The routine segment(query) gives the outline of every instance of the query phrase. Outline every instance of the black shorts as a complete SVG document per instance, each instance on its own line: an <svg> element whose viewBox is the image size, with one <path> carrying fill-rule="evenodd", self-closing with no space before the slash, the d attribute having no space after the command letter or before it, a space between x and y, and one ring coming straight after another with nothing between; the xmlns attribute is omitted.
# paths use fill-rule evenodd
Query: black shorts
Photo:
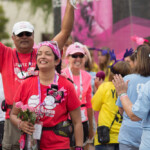
<svg viewBox="0 0 150 150"><path fill-rule="evenodd" d="M82 122L83 128L83 139L84 137L83 142L84 143L88 140L89 136L89 128L87 120L86 122ZM75 142L74 133L71 138L70 136L70 147L74 147L75 146Z"/></svg>

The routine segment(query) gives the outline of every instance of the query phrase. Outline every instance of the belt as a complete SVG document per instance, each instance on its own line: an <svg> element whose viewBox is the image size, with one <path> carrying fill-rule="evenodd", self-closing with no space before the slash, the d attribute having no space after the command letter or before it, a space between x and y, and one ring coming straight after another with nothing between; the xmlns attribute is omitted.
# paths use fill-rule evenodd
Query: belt
<svg viewBox="0 0 150 150"><path fill-rule="evenodd" d="M81 107L85 107L86 105L85 104L81 104Z"/></svg>
<svg viewBox="0 0 150 150"><path fill-rule="evenodd" d="M8 105L7 103L7 108L12 109L13 106L12 105Z"/></svg>

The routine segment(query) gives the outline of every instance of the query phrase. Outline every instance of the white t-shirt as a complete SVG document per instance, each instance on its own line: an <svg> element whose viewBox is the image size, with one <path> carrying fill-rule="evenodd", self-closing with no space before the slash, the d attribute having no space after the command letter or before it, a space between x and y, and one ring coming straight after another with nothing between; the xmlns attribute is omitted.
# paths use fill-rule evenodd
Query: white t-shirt
<svg viewBox="0 0 150 150"><path fill-rule="evenodd" d="M0 75L0 121L4 121L5 119L5 114L1 109L1 104L4 99L5 99L4 95L3 86L1 74Z"/></svg>

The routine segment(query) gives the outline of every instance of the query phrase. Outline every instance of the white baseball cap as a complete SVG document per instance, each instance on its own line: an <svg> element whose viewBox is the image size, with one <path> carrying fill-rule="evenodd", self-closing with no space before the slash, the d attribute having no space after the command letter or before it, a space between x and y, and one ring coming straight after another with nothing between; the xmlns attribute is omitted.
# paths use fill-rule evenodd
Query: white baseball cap
<svg viewBox="0 0 150 150"><path fill-rule="evenodd" d="M13 27L12 33L15 33L13 34L18 35L20 33L25 31L33 33L34 32L34 28L32 24L29 22L25 21L21 21L16 23L15 23Z"/></svg>

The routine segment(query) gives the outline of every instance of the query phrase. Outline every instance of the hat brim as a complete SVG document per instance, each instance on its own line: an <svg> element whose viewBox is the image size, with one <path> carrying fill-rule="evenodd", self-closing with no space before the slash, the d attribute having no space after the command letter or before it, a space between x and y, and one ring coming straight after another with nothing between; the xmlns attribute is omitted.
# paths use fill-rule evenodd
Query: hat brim
<svg viewBox="0 0 150 150"><path fill-rule="evenodd" d="M20 29L13 33L16 35L17 35L22 32L28 32L33 33L33 29L25 28L21 29Z"/></svg>
<svg viewBox="0 0 150 150"><path fill-rule="evenodd" d="M81 50L78 49L78 50L70 52L69 54L68 52L68 55L72 55L76 53L81 53L85 55L85 52Z"/></svg>

